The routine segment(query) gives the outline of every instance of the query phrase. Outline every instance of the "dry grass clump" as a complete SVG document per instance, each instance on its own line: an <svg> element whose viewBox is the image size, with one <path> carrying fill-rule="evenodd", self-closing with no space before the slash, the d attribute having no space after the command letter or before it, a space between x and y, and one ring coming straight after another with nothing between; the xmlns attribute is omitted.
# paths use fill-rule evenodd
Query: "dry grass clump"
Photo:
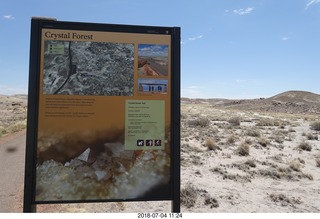
<svg viewBox="0 0 320 219"><path fill-rule="evenodd" d="M282 129L286 128L284 127L291 124L287 121L274 119L268 118L263 118L255 125L258 126L278 126Z"/></svg>
<svg viewBox="0 0 320 219"><path fill-rule="evenodd" d="M274 202L280 202L282 207L288 206L290 203L290 205L301 204L302 202L302 201L300 197L298 198L294 198L296 197L289 198L285 195L280 193L273 193L269 195L269 198Z"/></svg>
<svg viewBox="0 0 320 219"><path fill-rule="evenodd" d="M276 142L280 144L282 144L284 142L286 134L289 134L285 132L282 131L284 130L276 130L272 132L272 136L270 138L274 140Z"/></svg>
<svg viewBox="0 0 320 219"><path fill-rule="evenodd" d="M245 142L244 142L240 144L237 150L237 154L241 156L248 156L250 152L250 145Z"/></svg>
<svg viewBox="0 0 320 219"><path fill-rule="evenodd" d="M315 158L316 166L319 167L320 167L320 158Z"/></svg>
<svg viewBox="0 0 320 219"><path fill-rule="evenodd" d="M219 207L219 203L218 203L217 199L214 198L209 195L205 195L205 199L204 203L205 205L209 205L211 209L212 208L216 208Z"/></svg>
<svg viewBox="0 0 320 219"><path fill-rule="evenodd" d="M24 121L19 121L8 127L9 133L17 132L22 130L26 128L27 122L27 120L22 120Z"/></svg>
<svg viewBox="0 0 320 219"><path fill-rule="evenodd" d="M200 117L194 120L189 120L188 123L189 126L196 126L205 127L209 126L210 122L210 120L208 118L204 117Z"/></svg>
<svg viewBox="0 0 320 219"><path fill-rule="evenodd" d="M27 120L21 120L23 121L18 121L6 127L0 126L0 137L2 137L4 135L12 133L18 132L26 128L27 122Z"/></svg>
<svg viewBox="0 0 320 219"><path fill-rule="evenodd" d="M3 134L4 135L6 131L5 131L4 127L0 126L0 136L1 138Z"/></svg>
<svg viewBox="0 0 320 219"><path fill-rule="evenodd" d="M257 167L256 166L255 161L252 159L250 159L246 161L245 164L253 168Z"/></svg>
<svg viewBox="0 0 320 219"><path fill-rule="evenodd" d="M313 122L311 125L311 129L316 131L320 131L320 122Z"/></svg>
<svg viewBox="0 0 320 219"><path fill-rule="evenodd" d="M307 142L301 142L298 147L298 149L306 151L311 151L312 150L312 146Z"/></svg>
<svg viewBox="0 0 320 219"><path fill-rule="evenodd" d="M307 139L310 140L318 140L318 135L313 135L312 133L308 133L307 135Z"/></svg>
<svg viewBox="0 0 320 219"><path fill-rule="evenodd" d="M188 184L185 188L181 189L180 196L180 200L181 204L187 207L188 208L190 208L194 206L197 200L198 196L198 191L192 184Z"/></svg>
<svg viewBox="0 0 320 219"><path fill-rule="evenodd" d="M262 137L258 139L258 142L261 146L266 147L269 143L270 145L270 142L266 137Z"/></svg>
<svg viewBox="0 0 320 219"><path fill-rule="evenodd" d="M188 117L185 113L181 113L180 116L181 119L187 119Z"/></svg>
<svg viewBox="0 0 320 219"><path fill-rule="evenodd" d="M316 157L315 160L317 168L318 167L320 167L320 152Z"/></svg>
<svg viewBox="0 0 320 219"><path fill-rule="evenodd" d="M302 171L300 170L301 166L300 161L296 159L292 160L289 164L289 167L293 170L298 172Z"/></svg>
<svg viewBox="0 0 320 219"><path fill-rule="evenodd" d="M280 122L272 119L264 118L260 120L256 125L257 126L280 126L281 124Z"/></svg>
<svg viewBox="0 0 320 219"><path fill-rule="evenodd" d="M247 136L256 137L260 137L261 135L259 131L258 130L250 129L252 130L247 130L246 133Z"/></svg>
<svg viewBox="0 0 320 219"><path fill-rule="evenodd" d="M296 132L296 130L291 127L291 129L290 127L288 131L291 132Z"/></svg>
<svg viewBox="0 0 320 219"><path fill-rule="evenodd" d="M239 118L241 117L236 116L235 117L231 117L228 121L232 126L240 126L241 119Z"/></svg>
<svg viewBox="0 0 320 219"><path fill-rule="evenodd" d="M251 145L253 142L253 140L249 138L246 138L244 141L245 144Z"/></svg>
<svg viewBox="0 0 320 219"><path fill-rule="evenodd" d="M227 138L227 143L230 144L234 144L236 140L236 138L232 135Z"/></svg>
<svg viewBox="0 0 320 219"><path fill-rule="evenodd" d="M205 147L209 148L207 149L210 150L216 150L220 149L215 140L211 138L207 138L209 139L206 139L205 143Z"/></svg>

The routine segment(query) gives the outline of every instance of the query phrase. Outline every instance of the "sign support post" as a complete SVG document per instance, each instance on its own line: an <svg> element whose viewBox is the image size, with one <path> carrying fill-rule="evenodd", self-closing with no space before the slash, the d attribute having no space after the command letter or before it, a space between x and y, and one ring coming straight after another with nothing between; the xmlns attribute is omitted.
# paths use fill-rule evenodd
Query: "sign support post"
<svg viewBox="0 0 320 219"><path fill-rule="evenodd" d="M181 104L180 97L180 74L173 74L173 78L174 88L172 105L175 110L172 113L173 122L175 127L173 130L173 145L174 145L173 149L173 153L174 157L172 158L173 162L173 173L175 178L173 184L174 189L173 190L172 213L180 213L180 184L181 180L180 165L180 108L180 102ZM181 33L180 32L180 28L174 28L173 33L172 43L173 47L172 53L173 59L173 72L180 72L180 50L181 52L180 45L180 41L181 41L180 37Z"/></svg>

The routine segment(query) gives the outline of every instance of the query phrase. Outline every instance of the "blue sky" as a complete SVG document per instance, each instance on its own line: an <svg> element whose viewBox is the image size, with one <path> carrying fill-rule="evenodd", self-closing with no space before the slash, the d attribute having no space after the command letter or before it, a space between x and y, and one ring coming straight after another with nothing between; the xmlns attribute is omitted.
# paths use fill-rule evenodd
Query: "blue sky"
<svg viewBox="0 0 320 219"><path fill-rule="evenodd" d="M248 98L269 97L288 90L304 90L320 94L320 0L164 0L160 1L146 0L54 0L0 0L0 94L6 94L27 93L28 81L29 50L30 34L30 20L32 16L41 16L54 17L60 20L70 21L163 26L180 26L182 31L181 42L181 92L183 97L223 98Z"/></svg>

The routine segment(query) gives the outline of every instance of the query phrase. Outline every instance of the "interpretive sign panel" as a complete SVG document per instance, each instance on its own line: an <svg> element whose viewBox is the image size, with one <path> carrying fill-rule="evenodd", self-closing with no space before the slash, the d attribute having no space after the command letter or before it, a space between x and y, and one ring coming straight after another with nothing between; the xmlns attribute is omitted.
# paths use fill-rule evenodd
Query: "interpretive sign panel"
<svg viewBox="0 0 320 219"><path fill-rule="evenodd" d="M25 204L107 201L174 200L175 181L180 180L179 173L179 135L180 69L180 44L180 28L95 24L66 22L38 19L32 19L31 39L27 141L25 192Z"/></svg>

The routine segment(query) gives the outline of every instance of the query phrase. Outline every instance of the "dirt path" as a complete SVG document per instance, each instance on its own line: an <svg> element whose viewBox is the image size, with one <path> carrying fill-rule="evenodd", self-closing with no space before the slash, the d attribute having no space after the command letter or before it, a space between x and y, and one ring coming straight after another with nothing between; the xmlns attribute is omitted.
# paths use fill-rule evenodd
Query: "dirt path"
<svg viewBox="0 0 320 219"><path fill-rule="evenodd" d="M0 139L0 175L1 173L0 182L0 213L11 212L22 212L23 194L24 171L25 153L25 146L26 134L25 130L20 132L4 137Z"/></svg>

